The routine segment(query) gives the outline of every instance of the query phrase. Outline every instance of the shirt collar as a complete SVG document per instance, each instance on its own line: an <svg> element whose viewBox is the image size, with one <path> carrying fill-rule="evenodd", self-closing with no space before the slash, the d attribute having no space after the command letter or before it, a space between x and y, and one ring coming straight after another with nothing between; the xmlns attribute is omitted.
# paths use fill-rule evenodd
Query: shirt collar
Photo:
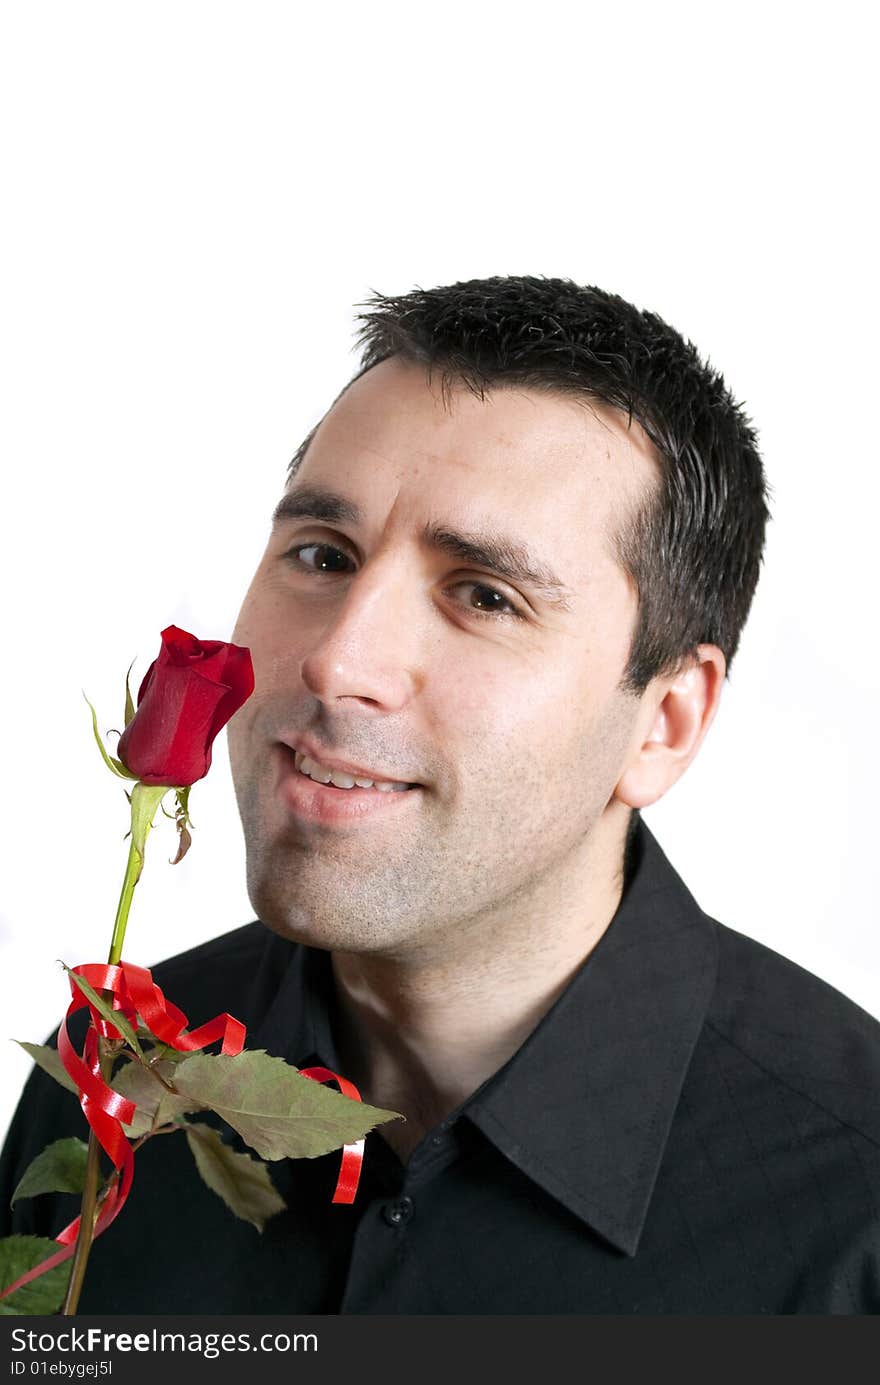
<svg viewBox="0 0 880 1385"><path fill-rule="evenodd" d="M318 1062L334 1071L338 1070L331 1018L336 1005L335 990L329 952L292 943L273 935L268 947L287 962L277 992L260 1024L252 1033L249 1046L262 1049L301 1068L310 1062Z"/></svg>
<svg viewBox="0 0 880 1385"><path fill-rule="evenodd" d="M623 894L610 925L558 1000L513 1057L460 1108L507 1159L613 1245L631 1256L635 1254L682 1085L713 991L717 966L717 940L713 922L704 915L643 821L638 822ZM290 954L277 995L250 1042L301 1067L314 1060L338 1071L331 1021L335 1000L329 953L273 939L271 945Z"/></svg>
<svg viewBox="0 0 880 1385"><path fill-rule="evenodd" d="M631 1256L635 1254L686 1071L713 992L717 967L717 939L713 923L704 915L645 824L640 821L633 845L632 864L619 907L606 931L559 999L510 1061L472 1099L466 1113L513 1163L616 1247Z"/></svg>

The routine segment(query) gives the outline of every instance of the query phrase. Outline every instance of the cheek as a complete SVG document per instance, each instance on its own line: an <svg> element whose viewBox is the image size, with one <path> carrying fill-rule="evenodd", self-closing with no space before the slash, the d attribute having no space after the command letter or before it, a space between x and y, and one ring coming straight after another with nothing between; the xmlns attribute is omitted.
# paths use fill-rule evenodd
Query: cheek
<svg viewBox="0 0 880 1385"><path fill-rule="evenodd" d="M448 661L435 684L434 707L445 722L452 722L452 735L466 738L479 736L485 743L495 745L503 757L520 754L524 740L538 740L555 733L564 708L570 711L572 674L557 660L543 659L513 659L502 663L467 664L463 661Z"/></svg>
<svg viewBox="0 0 880 1385"><path fill-rule="evenodd" d="M232 640L250 649L255 675L255 694L277 680L279 669L298 657L295 634L291 632L290 614L279 599L270 592L252 589L240 610Z"/></svg>

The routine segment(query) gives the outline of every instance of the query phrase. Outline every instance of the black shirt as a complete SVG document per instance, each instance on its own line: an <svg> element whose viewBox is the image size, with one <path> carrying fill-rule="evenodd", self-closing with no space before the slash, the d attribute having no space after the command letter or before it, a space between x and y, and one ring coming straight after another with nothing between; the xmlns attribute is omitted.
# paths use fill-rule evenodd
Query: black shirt
<svg viewBox="0 0 880 1385"><path fill-rule="evenodd" d="M271 1220L262 1234L234 1216L199 1180L182 1134L155 1139L138 1152L132 1194L120 1217L94 1245L80 1305L81 1313L574 1314L871 1314L880 1311L880 1024L838 992L786 959L703 914L643 822L636 833L622 901L610 926L557 1002L513 1057L419 1145L404 1167L378 1132L368 1135L361 1183L354 1206L331 1203L341 1156L274 1163L271 1172L290 1209ZM156 967L155 978L195 1025L226 1009L248 1024L248 1043L302 1066L319 1063L339 1072L333 1040L334 985L327 953L284 942L256 922ZM76 1214L78 1200L68 1194L24 1200L8 1215L9 1196L29 1160L52 1138L85 1132L84 1121L72 1096L37 1070L29 1081L11 1129L0 1169L4 1232L54 1234Z"/></svg>

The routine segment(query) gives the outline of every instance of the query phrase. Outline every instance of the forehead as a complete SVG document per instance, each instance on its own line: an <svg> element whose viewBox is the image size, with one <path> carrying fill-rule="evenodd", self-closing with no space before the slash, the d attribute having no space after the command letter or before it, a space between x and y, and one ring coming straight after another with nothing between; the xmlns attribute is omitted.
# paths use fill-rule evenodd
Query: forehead
<svg viewBox="0 0 880 1385"><path fill-rule="evenodd" d="M588 546L594 560L603 552L610 559L610 538L629 509L659 476L652 447L636 422L630 427L617 409L560 392L507 386L495 388L482 400L458 384L445 399L436 380L429 385L424 369L392 359L370 370L347 389L322 421L289 488L306 483L325 485L352 498L364 514L381 521L392 509L401 523L429 518L470 524L491 522L518 529L532 542L560 544L572 560Z"/></svg>

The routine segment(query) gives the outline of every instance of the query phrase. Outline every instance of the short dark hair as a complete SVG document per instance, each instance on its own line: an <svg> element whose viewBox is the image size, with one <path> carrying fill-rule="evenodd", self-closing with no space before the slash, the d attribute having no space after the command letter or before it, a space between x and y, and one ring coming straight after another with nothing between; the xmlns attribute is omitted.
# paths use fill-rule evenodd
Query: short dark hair
<svg viewBox="0 0 880 1385"><path fill-rule="evenodd" d="M615 556L633 583L638 596L638 619L620 689L641 695L655 676L672 676L691 662L700 643L716 644L725 655L728 674L754 596L762 559L770 496L752 424L719 373L701 360L694 346L654 313L638 309L618 295L560 278L517 276L471 280L394 297L373 293L358 316L362 366L342 392L373 367L392 356L424 366L429 383L439 369L443 399L448 404L452 385L462 384L481 399L494 387L509 385L565 393L613 407L639 423L656 450L660 480L622 520L613 539ZM319 425L315 426L291 461L289 476L297 469Z"/></svg>

